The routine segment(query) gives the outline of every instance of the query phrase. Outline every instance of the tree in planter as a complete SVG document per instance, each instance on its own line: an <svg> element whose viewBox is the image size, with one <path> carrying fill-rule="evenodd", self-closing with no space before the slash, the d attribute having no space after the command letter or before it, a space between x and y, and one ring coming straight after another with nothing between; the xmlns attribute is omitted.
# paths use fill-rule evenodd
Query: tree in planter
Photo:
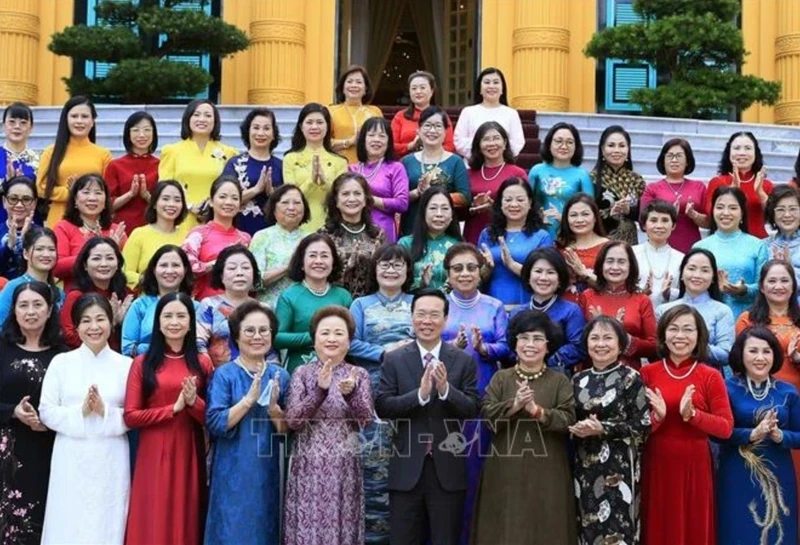
<svg viewBox="0 0 800 545"><path fill-rule="evenodd" d="M646 115L708 119L715 114L732 106L743 110L756 102L773 106L780 97L781 83L736 73L731 66L742 66L746 54L742 34L735 22L740 10L740 0L633 0L633 10L642 17L642 22L606 28L593 36L583 52L588 56L599 59L618 58L634 63L645 63L656 67L660 86L654 89L635 89L630 94L630 101L640 105Z"/></svg>
<svg viewBox="0 0 800 545"><path fill-rule="evenodd" d="M123 103L157 103L171 97L196 95L204 90L212 81L212 77L201 67L169 59L171 55L203 55L227 56L246 49L250 42L246 34L234 26L201 11L173 9L184 0L139 0L135 5L132 1L104 0L96 4L97 19L105 22L103 26L73 26L53 35L49 48L53 53L82 61L114 63L104 78L89 79L81 74L64 79L70 94L91 96L97 99L112 100ZM199 5L203 5L209 0L198 0Z"/></svg>

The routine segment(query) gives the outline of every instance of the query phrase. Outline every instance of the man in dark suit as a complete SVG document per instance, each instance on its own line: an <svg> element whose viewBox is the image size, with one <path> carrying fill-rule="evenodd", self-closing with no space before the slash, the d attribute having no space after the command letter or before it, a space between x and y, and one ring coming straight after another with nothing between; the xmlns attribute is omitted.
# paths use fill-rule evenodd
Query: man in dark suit
<svg viewBox="0 0 800 545"><path fill-rule="evenodd" d="M417 341L385 354L375 405L379 417L395 420L394 450L389 467L390 513L390 540L392 545L422 545L428 535L433 545L456 545L460 538L466 487L466 455L453 440L463 427L464 420L476 417L479 409L475 365L468 354L442 341L441 335L447 320L449 301L440 290L424 289L415 294L412 303L412 319Z"/></svg>

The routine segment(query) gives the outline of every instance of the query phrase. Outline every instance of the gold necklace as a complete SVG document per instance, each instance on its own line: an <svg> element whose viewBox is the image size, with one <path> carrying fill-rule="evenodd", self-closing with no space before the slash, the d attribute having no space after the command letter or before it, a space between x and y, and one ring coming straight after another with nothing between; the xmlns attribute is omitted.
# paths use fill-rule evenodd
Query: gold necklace
<svg viewBox="0 0 800 545"><path fill-rule="evenodd" d="M530 373L525 371L521 368L520 364L516 364L514 368L515 372L520 379L527 381L534 381L540 378L545 373L547 369L545 364L540 371L534 373Z"/></svg>

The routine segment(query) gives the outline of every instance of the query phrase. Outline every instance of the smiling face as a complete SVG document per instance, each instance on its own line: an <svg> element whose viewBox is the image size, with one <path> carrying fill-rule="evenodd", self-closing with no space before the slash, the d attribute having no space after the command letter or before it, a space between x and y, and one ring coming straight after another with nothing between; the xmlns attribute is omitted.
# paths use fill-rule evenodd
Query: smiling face
<svg viewBox="0 0 800 545"><path fill-rule="evenodd" d="M3 123L3 128L7 141L15 145L23 148L27 146L27 143L31 133L33 125L29 119L19 118L8 116Z"/></svg>
<svg viewBox="0 0 800 545"><path fill-rule="evenodd" d="M341 185L336 196L336 205L344 220L353 223L360 222L362 212L366 205L366 195L360 183L354 179L350 179Z"/></svg>
<svg viewBox="0 0 800 545"><path fill-rule="evenodd" d="M159 317L160 330L168 342L178 343L182 344L191 327L190 312L181 301L176 300L168 303L163 308Z"/></svg>
<svg viewBox="0 0 800 545"><path fill-rule="evenodd" d="M133 148L134 153L141 155L148 154L153 143L154 133L153 124L147 119L142 119L130 129L129 135Z"/></svg>
<svg viewBox="0 0 800 545"><path fill-rule="evenodd" d="M239 213L241 201L240 188L232 182L227 182L220 185L217 190L211 198L211 204L214 220L232 220Z"/></svg>
<svg viewBox="0 0 800 545"><path fill-rule="evenodd" d="M183 196L181 190L173 186L166 186L160 193L155 206L156 216L169 222L174 222L180 214L183 208Z"/></svg>
<svg viewBox="0 0 800 545"><path fill-rule="evenodd" d="M480 141L480 151L486 161L492 163L502 161L504 152L506 148L507 144L503 137L497 129L488 129L483 135Z"/></svg>
<svg viewBox="0 0 800 545"><path fill-rule="evenodd" d="M375 161L385 156L388 146L388 136L381 125L377 125L368 131L365 138L365 145L369 159Z"/></svg>
<svg viewBox="0 0 800 545"><path fill-rule="evenodd" d="M331 359L333 363L338 363L342 361L349 350L350 344L350 337L346 322L341 318L337 316L328 316L320 321L317 326L314 339L314 345L315 351L318 357L323 363Z"/></svg>
<svg viewBox="0 0 800 545"><path fill-rule="evenodd" d="M86 104L81 104L73 107L67 114L67 124L71 136L77 138L87 138L94 126L94 121L92 117L92 112L90 106Z"/></svg>
<svg viewBox="0 0 800 545"><path fill-rule="evenodd" d="M737 199L731 194L725 194L715 201L712 213L718 229L724 233L734 232L739 230L743 215L741 207Z"/></svg>
<svg viewBox="0 0 800 545"><path fill-rule="evenodd" d="M30 289L25 289L19 294L14 307L14 312L16 320L23 334L27 337L32 333L41 332L44 328L50 313L50 308L44 298L38 293Z"/></svg>
<svg viewBox="0 0 800 545"><path fill-rule="evenodd" d="M82 342L88 346L93 351L97 353L106 346L111 332L112 326L111 320L104 310L99 305L92 305L84 310L77 325L78 334Z"/></svg>
<svg viewBox="0 0 800 545"><path fill-rule="evenodd" d="M674 224L671 217L668 213L664 213L652 211L648 215L645 224L645 231L651 243L657 246L660 246L667 243L668 240L675 228Z"/></svg>
<svg viewBox="0 0 800 545"><path fill-rule="evenodd" d="M320 240L310 244L305 251L303 262L303 271L307 279L326 282L332 271L334 262L333 254L330 247L326 242Z"/></svg>
<svg viewBox="0 0 800 545"><path fill-rule="evenodd" d="M252 290L254 282L254 270L250 259L245 255L241 253L236 253L228 257L224 264L222 276L222 282L227 292L239 294L246 293Z"/></svg>
<svg viewBox="0 0 800 545"><path fill-rule="evenodd" d="M529 212L532 204L526 191L521 185L513 185L507 187L503 192L501 198L501 210L508 223L524 223L527 218Z"/></svg>
<svg viewBox="0 0 800 545"><path fill-rule="evenodd" d="M613 328L606 324L600 323L596 323L587 337L587 352L594 366L602 369L615 362L621 353L619 339Z"/></svg>
<svg viewBox="0 0 800 545"><path fill-rule="evenodd" d="M463 294L471 294L477 290L480 283L480 266L477 257L471 252L464 252L455 255L449 262L449 267L447 271L449 283L451 287Z"/></svg>
<svg viewBox="0 0 800 545"><path fill-rule="evenodd" d="M784 265L773 264L767 271L760 289L770 306L784 307L788 303L793 291L793 282L792 275Z"/></svg>
<svg viewBox="0 0 800 545"><path fill-rule="evenodd" d="M328 129L325 119L322 113L318 112L314 112L306 116L301 125L301 129L307 144L311 144L322 145L324 139Z"/></svg>
<svg viewBox="0 0 800 545"><path fill-rule="evenodd" d="M572 233L576 236L586 235L592 233L594 229L596 221L592 208L587 203L579 202L571 206L567 214L568 224Z"/></svg>
<svg viewBox="0 0 800 545"><path fill-rule="evenodd" d="M270 118L262 115L255 116L250 124L249 131L250 150L257 150L262 153L268 152L271 145L274 139L274 128Z"/></svg>
<svg viewBox="0 0 800 545"><path fill-rule="evenodd" d="M557 270L548 260L542 259L535 261L531 270L529 278L529 284L534 293L544 300L549 298L556 294L559 286L559 279Z"/></svg>
<svg viewBox="0 0 800 545"><path fill-rule="evenodd" d="M731 142L730 153L729 157L733 166L741 171L746 171L750 170L754 163L755 159L755 144L747 135L740 135Z"/></svg>
<svg viewBox="0 0 800 545"><path fill-rule="evenodd" d="M26 219L34 210L36 203L36 199L34 193L30 187L22 183L15 183L3 197L3 204L9 218L16 224L21 227Z"/></svg>
<svg viewBox="0 0 800 545"><path fill-rule="evenodd" d="M688 313L679 316L672 321L667 327L665 331L665 344L673 360L681 362L692 355L697 345L698 335L697 325L694 316Z"/></svg>
<svg viewBox="0 0 800 545"><path fill-rule="evenodd" d="M491 73L483 76L480 82L480 94L485 102L495 103L499 102L503 92L503 86L500 74L496 73Z"/></svg>
<svg viewBox="0 0 800 545"><path fill-rule="evenodd" d="M602 267L603 276L611 288L617 288L624 285L629 276L631 263L626 249L622 246L615 246L608 251L603 262Z"/></svg>
<svg viewBox="0 0 800 545"><path fill-rule="evenodd" d="M101 243L96 246L89 252L85 267L89 277L95 285L104 286L108 284L116 273L119 265L115 251L109 244Z"/></svg>
<svg viewBox="0 0 800 545"><path fill-rule="evenodd" d="M215 128L214 109L210 104L202 103L195 110L190 117L189 122L189 129L193 137L209 137Z"/></svg>
<svg viewBox="0 0 800 545"><path fill-rule="evenodd" d="M155 276L159 289L161 293L175 292L179 290L181 282L184 280L186 272L183 262L178 253L173 251L162 254L157 263L155 269Z"/></svg>
<svg viewBox="0 0 800 545"><path fill-rule="evenodd" d="M602 147L602 153L606 163L615 168L621 168L625 163L629 154L629 147L623 134L619 133L611 133L606 139Z"/></svg>
<svg viewBox="0 0 800 545"><path fill-rule="evenodd" d="M682 278L687 293L691 296L696 296L705 292L711 287L714 279L714 274L712 265L708 257L702 254L693 254L687 261L682 272Z"/></svg>
<svg viewBox="0 0 800 545"><path fill-rule="evenodd" d="M401 290L404 283L406 282L408 273L406 262L401 258L396 258L389 260L379 261L376 265L376 278L380 289L384 291L391 292L397 290Z"/></svg>
<svg viewBox="0 0 800 545"><path fill-rule="evenodd" d="M682 146L678 145L674 145L667 150L664 159L664 167L667 174L676 178L683 177L687 167L687 156Z"/></svg>
<svg viewBox="0 0 800 545"><path fill-rule="evenodd" d="M92 221L99 217L105 209L106 199L106 195L102 186L97 181L91 181L76 192L75 205L81 217Z"/></svg>
<svg viewBox="0 0 800 545"><path fill-rule="evenodd" d="M779 200L776 204L774 211L774 217L777 228L784 234L792 234L800 228L800 201L794 196L790 195Z"/></svg>
<svg viewBox="0 0 800 545"><path fill-rule="evenodd" d="M431 235L436 236L444 232L449 226L453 219L453 211L449 201L444 195L437 194L430 199L425 210L425 219L428 230Z"/></svg>
<svg viewBox="0 0 800 545"><path fill-rule="evenodd" d="M55 242L50 238L46 236L40 236L29 249L23 251L23 256L28 264L28 268L43 273L49 272L55 267L57 256L57 250Z"/></svg>
<svg viewBox="0 0 800 545"><path fill-rule="evenodd" d="M433 90L429 81L426 77L419 76L412 79L409 84L409 94L412 102L417 109L423 110L429 106L433 96Z"/></svg>
<svg viewBox="0 0 800 545"><path fill-rule="evenodd" d="M565 163L569 163L574 155L576 148L576 141L572 132L566 128L560 128L553 135L550 148L551 153L554 159Z"/></svg>
<svg viewBox="0 0 800 545"><path fill-rule="evenodd" d="M440 298L433 296L423 296L416 301L412 315L412 322L417 339L422 343L434 344L439 341L447 319L445 312L445 303Z"/></svg>
<svg viewBox="0 0 800 545"><path fill-rule="evenodd" d="M299 190L293 189L283 194L276 204L275 211L276 222L285 229L291 231L298 227L303 218L305 211L303 203L302 195Z"/></svg>
<svg viewBox="0 0 800 545"><path fill-rule="evenodd" d="M517 336L516 345L516 354L520 363L528 367L538 367L544 364L544 360L547 354L548 342L546 332L535 330L528 332L521 333Z"/></svg>
<svg viewBox="0 0 800 545"><path fill-rule="evenodd" d="M774 361L774 354L768 342L764 340L752 336L746 339L743 349L743 364L746 374L753 380L760 383L768 378Z"/></svg>
<svg viewBox="0 0 800 545"><path fill-rule="evenodd" d="M262 312L255 311L246 315L240 323L239 336L237 342L241 355L246 359L252 361L263 361L272 348L272 334L270 321L267 315Z"/></svg>
<svg viewBox="0 0 800 545"><path fill-rule="evenodd" d="M445 121L442 114L437 113L427 118L419 127L419 134L423 143L424 144L430 147L442 146L445 139L446 131Z"/></svg>
<svg viewBox="0 0 800 545"><path fill-rule="evenodd" d="M366 92L366 85L363 74L359 71L355 71L349 74L348 74L344 82L343 90L346 100L361 102Z"/></svg>

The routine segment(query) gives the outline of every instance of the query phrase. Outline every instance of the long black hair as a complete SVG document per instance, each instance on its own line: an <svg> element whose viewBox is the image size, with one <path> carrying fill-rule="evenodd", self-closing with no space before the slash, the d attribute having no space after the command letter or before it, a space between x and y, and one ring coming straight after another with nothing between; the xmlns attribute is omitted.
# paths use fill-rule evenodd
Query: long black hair
<svg viewBox="0 0 800 545"><path fill-rule="evenodd" d="M792 322L796 327L800 327L800 306L797 300L798 283L792 265L788 261L772 259L766 263L761 270L758 283L759 289L754 301L749 310L749 316L751 324L768 326L771 322L769 305L765 295L762 291L766 277L772 268L781 266L786 270L790 277L792 282L792 292L789 298L788 305L788 313Z"/></svg>
<svg viewBox="0 0 800 545"><path fill-rule="evenodd" d="M312 102L305 105L300 112L294 130L291 142L289 153L302 151L306 146L306 140L302 130L304 120L310 115L314 113L320 113L323 117L326 123L326 131L323 140L323 147L327 152L338 155L333 149L331 144L332 132L332 120L328 109L323 104Z"/></svg>
<svg viewBox="0 0 800 545"><path fill-rule="evenodd" d="M142 364L142 385L143 401L147 400L156 388L158 383L156 375L158 370L163 364L165 360L165 354L168 348L166 340L160 326L161 315L166 305L174 301L182 302L189 315L189 329L183 341L182 352L188 368L194 374L207 378L199 360L196 342L196 324L194 304L189 296L180 292L173 292L160 297L156 307L150 347Z"/></svg>
<svg viewBox="0 0 800 545"><path fill-rule="evenodd" d="M50 228L38 226L31 226L31 228L27 231L23 237L23 259L26 252L31 252L38 240L43 237L49 238L53 243L56 248L56 257L57 255L57 238L55 234ZM53 271L57 259L54 259L53 266L48 272L47 283L50 287L51 291L51 300L54 304L60 300L60 291L54 282ZM26 259L26 272L29 265Z"/></svg>
<svg viewBox="0 0 800 545"><path fill-rule="evenodd" d="M520 177L510 177L503 182L498 190L496 198L492 206L491 222L488 231L491 242L497 243L500 236L507 236L507 220L502 210L502 200L504 192L509 188L513 186L518 186L523 188L530 202L530 207L522 231L525 235L529 236L542 228L543 224L540 211L536 203L535 195L528 181Z"/></svg>
<svg viewBox="0 0 800 545"><path fill-rule="evenodd" d="M387 148L384 153L383 160L388 163L397 160L394 144L393 135L390 123L384 117L373 117L366 120L359 131L359 135L356 146L357 156L359 162L367 164L368 158L368 153L366 145L366 140L368 133L376 129L380 129L387 137Z"/></svg>
<svg viewBox="0 0 800 545"><path fill-rule="evenodd" d="M124 259L116 242L110 238L106 237L93 237L83 246L76 259L73 269L73 277L76 287L85 293L90 292L97 291L97 287L89 275L86 267L89 259L90 253L94 248L103 244L109 245L114 252L117 260L117 269L109 283L109 291L114 294L122 301L127 296L126 279L124 272Z"/></svg>
<svg viewBox="0 0 800 545"><path fill-rule="evenodd" d="M86 105L90 108L93 121L97 118L96 108L91 100L85 96L77 95L69 99L64 105L61 111L55 141L51 158L47 171L38 174L46 180L45 189L45 193L41 196L44 200L48 200L52 197L52 193L58 179L58 173L60 166L64 159L71 136L68 124L68 117L69 113L75 106ZM94 143L96 140L96 124L94 124L89 133L88 137L90 142Z"/></svg>
<svg viewBox="0 0 800 545"><path fill-rule="evenodd" d="M752 132L746 131L740 131L732 134L728 140L723 151L718 167L719 174L732 174L734 168L730 158L730 154L733 140L741 136L745 136L751 140L754 146L754 162L751 168L753 173L758 173L763 167L763 157L758 140Z"/></svg>
<svg viewBox="0 0 800 545"><path fill-rule="evenodd" d="M694 255L703 255L708 259L712 269L712 279L711 284L708 290L709 296L716 301L723 302L723 298L721 290L719 286L718 269L715 257L712 252L701 248L692 248L684 257L679 268L679 298L682 298L686 292L686 288L683 279L683 272L689 261Z"/></svg>
<svg viewBox="0 0 800 545"><path fill-rule="evenodd" d="M427 222L425 220L426 210L428 205L434 196L441 195L447 199L452 211L452 219L445 231L445 233L460 241L463 241L455 213L455 209L453 201L448 189L444 186L436 185L428 188L421 196L419 201L418 214L412 230L412 244L410 250L411 258L413 262L419 261L427 253L427 246L429 239Z"/></svg>
<svg viewBox="0 0 800 545"><path fill-rule="evenodd" d="M78 192L93 183L98 184L104 193L104 207L99 216L98 223L102 229L110 229L112 222L112 203L108 187L104 179L98 174L86 174L79 177L70 188L68 198L63 218L77 227L83 227L83 222L76 204Z"/></svg>
<svg viewBox="0 0 800 545"><path fill-rule="evenodd" d="M473 92L473 100L474 104L479 104L483 102L483 98L480 92L482 79L487 75L493 74L497 74L500 78L502 85L502 92L499 101L502 105L508 105L508 87L503 73L500 69L493 67L487 67L479 74L475 81Z"/></svg>
<svg viewBox="0 0 800 545"><path fill-rule="evenodd" d="M15 308L19 297L25 290L32 290L43 298L49 310L49 315L39 340L39 347L62 348L64 345L60 327L59 312L54 311L56 302L52 298L51 288L48 284L37 281L33 281L18 284L13 293L11 308L2 330L2 340L9 345L26 343L26 338L23 334L16 318Z"/></svg>

